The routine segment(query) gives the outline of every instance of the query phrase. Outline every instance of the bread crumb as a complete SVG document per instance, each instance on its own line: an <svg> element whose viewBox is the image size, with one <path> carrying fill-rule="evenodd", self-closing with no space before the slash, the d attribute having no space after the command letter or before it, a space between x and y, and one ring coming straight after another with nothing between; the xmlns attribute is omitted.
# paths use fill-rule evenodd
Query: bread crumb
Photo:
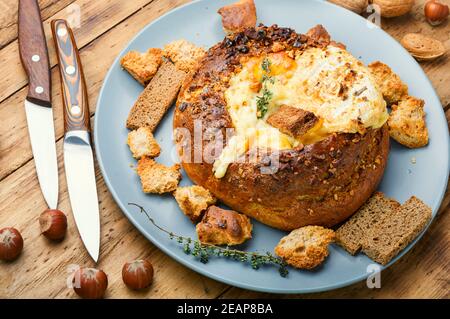
<svg viewBox="0 0 450 319"><path fill-rule="evenodd" d="M135 51L131 51L127 53L122 57L121 62L121 66L126 70L140 83L145 87L150 81L156 73L159 67L162 62L162 50L158 48L150 48L146 53L142 53Z"/></svg>
<svg viewBox="0 0 450 319"><path fill-rule="evenodd" d="M160 147L156 141L149 127L142 127L138 129L130 132L129 131L127 143L129 146L134 158L139 159L144 156L153 158L159 156L161 151Z"/></svg>
<svg viewBox="0 0 450 319"><path fill-rule="evenodd" d="M398 75L392 71L392 69L387 65L379 61L377 61L368 65L368 67L374 77L376 82L382 93L383 97L389 106L390 105L395 104L405 97L408 93L408 89L407 85L403 83Z"/></svg>
<svg viewBox="0 0 450 319"><path fill-rule="evenodd" d="M415 148L422 147L428 144L428 132L425 120L425 113L423 109L425 101L409 96L399 102L398 105L393 105L388 121L389 131L391 137L401 144L411 148Z"/></svg>
<svg viewBox="0 0 450 319"><path fill-rule="evenodd" d="M251 238L252 225L248 217L235 211L222 209L216 206L210 206L205 213L201 222L196 227L197 234L200 242L209 244L220 245L238 245Z"/></svg>
<svg viewBox="0 0 450 319"><path fill-rule="evenodd" d="M328 245L335 240L335 234L333 230L324 228L320 226L307 226L294 230L288 235L282 238L275 248L275 253L290 265L300 269L311 269L316 267L322 263L329 254Z"/></svg>
<svg viewBox="0 0 450 319"><path fill-rule="evenodd" d="M197 66L197 61L205 55L205 49L198 47L192 43L182 39L170 43L165 46L163 51L163 55L171 60L175 65L179 69L187 73L193 70Z"/></svg>
<svg viewBox="0 0 450 319"><path fill-rule="evenodd" d="M152 193L161 194L175 191L182 177L180 171L181 167L178 163L173 166L171 168L156 162L152 159L148 157L144 156L138 162L137 169L137 173L141 179L142 189L145 193Z"/></svg>
<svg viewBox="0 0 450 319"><path fill-rule="evenodd" d="M222 25L224 30L227 34L239 32L251 27L255 27L257 18L256 13L256 8L253 0L241 0L237 2L223 7L218 10L218 12L222 17Z"/></svg>
<svg viewBox="0 0 450 319"><path fill-rule="evenodd" d="M201 218L204 211L211 205L216 203L216 198L206 189L202 187L197 185L185 187L178 187L173 194L180 208L186 216L190 218L193 223L198 222Z"/></svg>

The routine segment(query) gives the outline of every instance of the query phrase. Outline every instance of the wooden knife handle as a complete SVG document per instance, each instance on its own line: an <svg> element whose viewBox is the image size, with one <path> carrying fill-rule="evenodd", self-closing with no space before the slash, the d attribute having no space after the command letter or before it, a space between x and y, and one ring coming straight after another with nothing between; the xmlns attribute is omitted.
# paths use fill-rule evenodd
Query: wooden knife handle
<svg viewBox="0 0 450 319"><path fill-rule="evenodd" d="M59 71L61 79L61 89L63 100L65 132L74 131L86 131L90 132L90 117L87 93L84 75L79 54L73 33L67 22L62 19L52 20L51 25L59 66Z"/></svg>
<svg viewBox="0 0 450 319"><path fill-rule="evenodd" d="M51 107L51 78L48 53L46 41L41 19L39 6L36 0L20 0L19 3L18 23L19 29L18 35L20 56L24 68L29 78L29 89L27 99L32 102L44 106Z"/></svg>

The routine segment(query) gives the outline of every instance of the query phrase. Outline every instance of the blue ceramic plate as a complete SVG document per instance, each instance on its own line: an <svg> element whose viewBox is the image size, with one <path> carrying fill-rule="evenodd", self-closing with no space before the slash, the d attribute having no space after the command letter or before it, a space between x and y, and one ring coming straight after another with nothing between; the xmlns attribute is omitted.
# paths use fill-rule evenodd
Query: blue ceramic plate
<svg viewBox="0 0 450 319"><path fill-rule="evenodd" d="M145 195L141 190L139 178L129 164L136 164L126 144L127 132L125 124L128 112L142 90L141 86L120 67L119 58L129 50L145 51L148 47L162 47L171 41L183 38L201 46L210 47L224 38L220 17L216 12L222 6L233 1L218 1L206 0L191 3L172 11L148 25L127 46L115 61L106 77L99 97L95 119L95 139L97 158L107 185L118 204L129 219L145 236L166 253L184 265L206 276L231 285L253 290L276 293L305 293L329 290L345 286L365 279L368 275L368 266L373 262L362 254L351 256L338 246L331 246L329 257L323 265L314 271L300 271L291 269L288 278L281 278L276 268L267 267L254 271L247 265L224 259L214 258L207 264L203 264L190 255L186 255L178 244L156 229L138 210L126 203L134 202L145 206L160 225L176 233L196 238L195 228L179 209L172 196ZM432 207L434 217L438 209L446 189L449 167L449 134L442 106L430 82L416 61L393 39L379 28L369 26L363 18L339 7L322 1L257 0L258 21L267 25L276 24L293 28L298 32L305 32L315 24L323 24L335 40L345 43L349 51L365 63L380 60L391 66L409 86L411 95L425 99L430 141L428 147L411 150L392 142L388 166L379 190L402 202L414 194ZM261 252L272 251L284 233L254 221L253 239L244 245L242 249ZM163 151L158 161L170 166L176 159L172 138L172 112L169 112L156 130L156 137ZM417 239L389 264L400 258L416 243ZM191 184L190 180L184 175L181 185Z"/></svg>

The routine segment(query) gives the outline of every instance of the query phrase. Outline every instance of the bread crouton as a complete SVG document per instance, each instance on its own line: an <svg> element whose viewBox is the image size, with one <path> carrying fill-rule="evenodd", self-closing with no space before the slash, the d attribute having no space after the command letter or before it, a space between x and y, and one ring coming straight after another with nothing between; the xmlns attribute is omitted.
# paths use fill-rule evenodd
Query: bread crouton
<svg viewBox="0 0 450 319"><path fill-rule="evenodd" d="M388 121L389 131L391 137L401 144L411 148L415 148L422 147L428 144L428 132L425 120L425 113L423 109L424 105L424 101L413 97L407 97L407 98L399 102L398 105L393 105Z"/></svg>
<svg viewBox="0 0 450 319"><path fill-rule="evenodd" d="M403 83L398 75L392 71L392 69L387 65L379 61L377 61L368 65L369 69L374 77L377 85L380 89L383 97L389 106L396 103L406 96L408 93L408 89L407 85Z"/></svg>
<svg viewBox="0 0 450 319"><path fill-rule="evenodd" d="M248 217L231 210L222 209L216 206L210 206L204 215L201 222L196 227L197 234L200 242L203 243L218 245L238 245L251 238L252 225Z"/></svg>
<svg viewBox="0 0 450 319"><path fill-rule="evenodd" d="M327 30L320 23L307 31L306 35L310 38L316 42L320 44L329 44L331 40L331 38Z"/></svg>
<svg viewBox="0 0 450 319"><path fill-rule="evenodd" d="M256 7L253 0L241 0L237 2L223 7L218 10L218 12L222 18L222 25L225 33L229 34L238 32L242 31L247 28L254 27L256 26L257 15L256 14Z"/></svg>
<svg viewBox="0 0 450 319"><path fill-rule="evenodd" d="M162 62L162 50L158 48L150 48L146 53L142 53L135 51L131 51L124 55L121 60L121 66L126 70L140 83L145 87L150 81L156 73L159 67Z"/></svg>
<svg viewBox="0 0 450 319"><path fill-rule="evenodd" d="M167 111L175 100L186 75L186 73L177 69L171 61L164 61L156 74L141 94L129 113L126 125L128 129L134 130L144 126L149 128L153 132Z"/></svg>
<svg viewBox="0 0 450 319"><path fill-rule="evenodd" d="M186 216L190 218L193 223L198 222L201 218L204 211L211 205L216 203L216 198L206 189L202 187L197 185L185 187L178 187L173 194L180 208Z"/></svg>
<svg viewBox="0 0 450 319"><path fill-rule="evenodd" d="M303 110L302 109L286 105L281 105L278 110L271 114L267 119L267 123L274 127L279 129L281 132L297 139L301 138L305 134L317 124L318 118L311 112Z"/></svg>
<svg viewBox="0 0 450 319"><path fill-rule="evenodd" d="M395 210L393 214L386 216L380 223L368 230L367 238L363 244L362 251L371 259L383 265L385 265L418 236L431 219L433 210L417 198L413 196L408 200Z"/></svg>
<svg viewBox="0 0 450 319"><path fill-rule="evenodd" d="M129 132L127 142L132 153L134 158L139 159L144 156L153 158L159 156L161 150L151 131L148 127L142 127L138 129Z"/></svg>
<svg viewBox="0 0 450 319"><path fill-rule="evenodd" d="M398 202L392 199L385 197L383 193L377 191L352 217L337 229L336 234L336 242L352 255L355 255L361 248L363 243L367 238L368 230L376 225L386 216L392 214L394 210L400 206Z"/></svg>
<svg viewBox="0 0 450 319"><path fill-rule="evenodd" d="M137 173L141 179L142 189L145 193L152 193L161 194L175 191L182 177L180 172L181 166L177 164L171 167L160 164L156 162L152 159L144 156L138 162L137 169Z"/></svg>
<svg viewBox="0 0 450 319"><path fill-rule="evenodd" d="M333 242L335 238L335 234L333 230L327 229L320 226L307 226L294 230L288 235L282 238L275 248L275 253L284 260L287 264L300 269L311 269L316 267L322 263L329 254L328 245Z"/></svg>
<svg viewBox="0 0 450 319"><path fill-rule="evenodd" d="M205 49L198 47L192 43L182 39L182 40L173 41L165 46L163 51L163 55L171 60L175 65L178 69L188 73L196 67L197 61L205 55Z"/></svg>

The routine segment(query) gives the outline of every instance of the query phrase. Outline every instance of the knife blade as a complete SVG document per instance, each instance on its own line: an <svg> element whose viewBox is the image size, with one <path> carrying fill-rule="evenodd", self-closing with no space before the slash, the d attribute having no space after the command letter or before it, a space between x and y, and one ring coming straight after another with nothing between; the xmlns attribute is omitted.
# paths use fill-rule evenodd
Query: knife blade
<svg viewBox="0 0 450 319"><path fill-rule="evenodd" d="M19 21L18 25L19 29L18 35L19 49L21 61L29 80L29 89L24 103L30 140L38 179L42 193L47 204L52 209L56 209L58 201L58 171L54 129L53 114L51 99L51 80L49 60L47 46L42 24L39 6L36 0L20 0L18 13Z"/></svg>
<svg viewBox="0 0 450 319"><path fill-rule="evenodd" d="M51 26L58 60L64 111L64 164L70 201L75 221L82 240L91 257L97 262L99 256L100 240L100 221L94 164L90 133L90 117L86 86L82 65L72 30L64 19L52 20Z"/></svg>

